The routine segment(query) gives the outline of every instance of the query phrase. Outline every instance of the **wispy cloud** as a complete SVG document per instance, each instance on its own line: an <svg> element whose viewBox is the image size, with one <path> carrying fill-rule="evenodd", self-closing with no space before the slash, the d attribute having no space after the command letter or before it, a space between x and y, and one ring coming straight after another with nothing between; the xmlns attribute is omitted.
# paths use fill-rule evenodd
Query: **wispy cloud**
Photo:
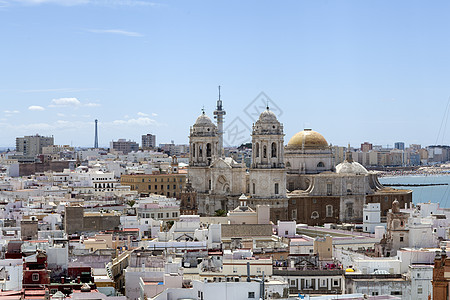
<svg viewBox="0 0 450 300"><path fill-rule="evenodd" d="M157 121L147 117L141 117L137 118L132 118L124 120L113 120L115 121L111 122L111 125L118 126L128 125L135 126L147 126L151 125L156 126L162 125L157 122Z"/></svg>
<svg viewBox="0 0 450 300"><path fill-rule="evenodd" d="M88 121L77 121L73 122L64 120L58 120L54 122L47 122L49 123L44 122L24 124L11 124L7 123L1 124L7 130L12 129L16 130L20 132L39 131L53 132L55 130L67 130L78 131L82 128L86 128L92 126L92 122Z"/></svg>
<svg viewBox="0 0 450 300"><path fill-rule="evenodd" d="M34 106L30 106L29 105L28 110L35 111L44 111L45 109L44 107L40 106L32 105Z"/></svg>
<svg viewBox="0 0 450 300"><path fill-rule="evenodd" d="M139 116L148 117L149 115L145 113L141 112L138 112L137 115Z"/></svg>
<svg viewBox="0 0 450 300"><path fill-rule="evenodd" d="M98 107L102 105L98 103L97 103L86 103L85 106L90 107Z"/></svg>
<svg viewBox="0 0 450 300"><path fill-rule="evenodd" d="M7 114L17 114L21 112L17 110L16 110L5 110L4 113Z"/></svg>
<svg viewBox="0 0 450 300"><path fill-rule="evenodd" d="M76 106L80 106L81 104L81 102L76 98L73 97L69 98L61 98L53 99L51 102L53 103L48 106L50 107L59 107Z"/></svg>
<svg viewBox="0 0 450 300"><path fill-rule="evenodd" d="M52 108L61 107L72 107L74 108L82 106L89 107L98 107L102 105L98 103L88 102L90 103L82 103L81 101L74 97L62 97L64 98L60 98L52 99L51 104L47 106Z"/></svg>
<svg viewBox="0 0 450 300"><path fill-rule="evenodd" d="M132 37L140 37L144 36L143 34L136 32L123 30L121 29L88 29L87 31L94 33L103 34L111 34L122 35Z"/></svg>

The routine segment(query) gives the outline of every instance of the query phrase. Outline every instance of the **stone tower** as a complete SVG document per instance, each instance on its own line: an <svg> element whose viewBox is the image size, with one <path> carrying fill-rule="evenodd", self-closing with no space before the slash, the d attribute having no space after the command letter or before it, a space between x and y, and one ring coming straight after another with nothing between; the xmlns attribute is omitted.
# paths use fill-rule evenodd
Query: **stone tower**
<svg viewBox="0 0 450 300"><path fill-rule="evenodd" d="M220 97L220 85L219 88L219 98L218 98L216 110L213 112L214 116L214 117L217 121L218 133L219 140L218 147L218 153L219 157L223 157L224 155L223 142L223 122L224 116L226 113L222 106L222 101Z"/></svg>
<svg viewBox="0 0 450 300"><path fill-rule="evenodd" d="M283 125L277 119L274 113L267 108L261 114L257 122L253 125L252 136L252 162L250 172L249 191L253 198L282 198L286 197L286 176L284 164L284 140Z"/></svg>

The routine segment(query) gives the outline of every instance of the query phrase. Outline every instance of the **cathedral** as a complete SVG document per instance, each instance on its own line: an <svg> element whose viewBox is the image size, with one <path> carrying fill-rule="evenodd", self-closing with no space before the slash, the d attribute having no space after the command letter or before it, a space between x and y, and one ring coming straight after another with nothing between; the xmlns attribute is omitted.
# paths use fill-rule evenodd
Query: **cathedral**
<svg viewBox="0 0 450 300"><path fill-rule="evenodd" d="M247 205L254 209L257 205L270 205L270 220L292 220L311 225L321 225L325 223L362 222L364 203L380 203L382 217L386 215L394 200L403 205L412 201L412 191L388 188L381 185L378 181L377 174L366 170L361 164L352 161L350 152L342 163L335 166L331 147L321 134L310 129L306 129L295 134L285 146L284 141L283 125L278 120L275 114L267 107L252 126L252 160L249 168L243 163L236 162L233 158L224 156L223 143L223 118L226 113L219 98L215 112L216 125L203 111L190 129L189 141L190 145L188 176L189 186L196 195L195 203L189 204L196 207L198 215L212 216L219 210L230 211L239 205L239 197L244 194L247 198ZM186 210L183 200L181 210Z"/></svg>

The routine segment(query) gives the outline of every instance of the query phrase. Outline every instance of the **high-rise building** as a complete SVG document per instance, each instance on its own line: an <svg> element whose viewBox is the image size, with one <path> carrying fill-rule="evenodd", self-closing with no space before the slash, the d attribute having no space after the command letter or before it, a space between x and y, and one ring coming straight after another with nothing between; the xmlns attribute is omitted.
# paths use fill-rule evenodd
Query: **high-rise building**
<svg viewBox="0 0 450 300"><path fill-rule="evenodd" d="M362 144L361 145L361 151L364 152L370 152L368 151L372 150L373 146L371 143L365 142Z"/></svg>
<svg viewBox="0 0 450 300"><path fill-rule="evenodd" d="M45 147L54 145L54 140L53 136L49 137L40 136L39 134L35 134L37 135L21 137L16 138L16 151L22 152L24 156L34 156L42 154L42 148Z"/></svg>
<svg viewBox="0 0 450 300"><path fill-rule="evenodd" d="M156 135L150 134L145 134L147 135L142 135L142 148L144 149L155 148L156 146Z"/></svg>
<svg viewBox="0 0 450 300"><path fill-rule="evenodd" d="M403 142L397 142L394 144L394 148L400 150L405 150L405 143Z"/></svg>
<svg viewBox="0 0 450 300"><path fill-rule="evenodd" d="M127 154L130 152L139 150L139 146L137 142L131 141L132 140L127 141L124 139L120 139L117 141L112 141L110 144L110 145L111 150L119 151L123 153L123 154Z"/></svg>

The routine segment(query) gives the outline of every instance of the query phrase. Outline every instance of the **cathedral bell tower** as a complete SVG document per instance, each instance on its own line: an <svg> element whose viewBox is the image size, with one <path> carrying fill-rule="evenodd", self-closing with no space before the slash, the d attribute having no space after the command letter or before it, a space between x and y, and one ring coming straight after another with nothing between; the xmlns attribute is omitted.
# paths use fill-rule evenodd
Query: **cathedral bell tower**
<svg viewBox="0 0 450 300"><path fill-rule="evenodd" d="M263 111L255 124L253 124L252 137L252 162L250 170L250 187L249 185L250 194L255 198L281 198L286 197L286 177L284 163L284 140L283 125L277 119L274 113L268 107Z"/></svg>
<svg viewBox="0 0 450 300"><path fill-rule="evenodd" d="M210 166L214 158L218 156L219 141L219 137L217 128L211 120L205 113L202 109L202 114L198 117L194 125L191 127L189 139L190 143L190 154L189 165L195 167L205 167Z"/></svg>

